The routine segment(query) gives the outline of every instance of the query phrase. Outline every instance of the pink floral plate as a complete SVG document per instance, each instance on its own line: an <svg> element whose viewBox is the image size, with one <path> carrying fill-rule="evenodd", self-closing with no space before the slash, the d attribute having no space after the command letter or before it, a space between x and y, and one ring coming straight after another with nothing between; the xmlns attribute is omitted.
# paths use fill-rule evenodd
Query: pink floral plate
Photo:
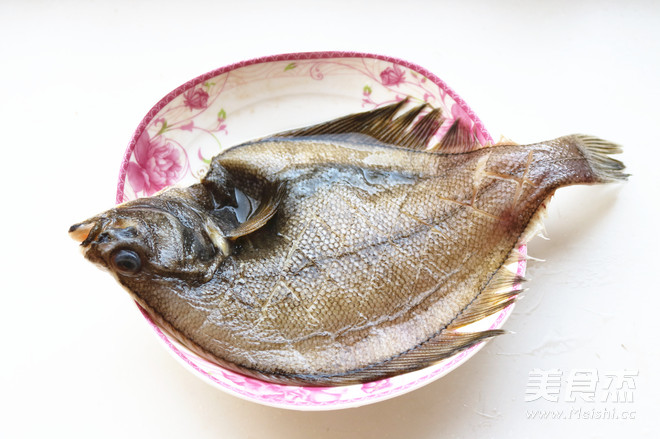
<svg viewBox="0 0 660 439"><path fill-rule="evenodd" d="M206 73L184 84L168 94L150 110L139 125L128 147L121 165L116 199L118 203L153 194L170 185L188 185L198 181L208 168L211 158L230 146L267 135L332 119L339 116L371 109L410 97L412 101L425 102L442 109L447 120L442 127L451 126L453 119L459 118L470 126L481 144L493 141L481 122L463 100L435 75L414 64L385 56L346 52L315 52L278 55L241 62ZM143 311L144 316L165 346L186 368L206 382L233 395L266 405L296 410L326 410L355 407L380 401L414 390L443 376L470 358L482 345L475 346L426 369L366 384L323 388L276 385L240 375L202 359L179 344L155 325ZM500 328L512 310L511 306L497 314L475 324L470 329ZM512 269L524 275L525 265L523 261ZM435 136L442 137L442 128Z"/></svg>

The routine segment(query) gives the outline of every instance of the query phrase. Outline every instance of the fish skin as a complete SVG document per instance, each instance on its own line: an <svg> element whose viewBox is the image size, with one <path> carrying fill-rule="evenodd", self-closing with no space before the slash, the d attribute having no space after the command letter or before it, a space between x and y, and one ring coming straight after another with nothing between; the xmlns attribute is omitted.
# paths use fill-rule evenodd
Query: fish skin
<svg viewBox="0 0 660 439"><path fill-rule="evenodd" d="M531 145L502 144L485 147L467 142L465 133L428 150L419 147L429 139L428 133L402 147L384 142L374 127L398 123L391 114L368 112L359 116L364 132L331 127L333 122L240 145L217 155L202 182L185 189L171 189L153 197L128 202L71 228L72 235L90 228L82 247L87 259L109 270L160 326L198 354L228 368L272 382L311 385L340 385L370 381L425 367L502 331L461 333L459 328L509 305L518 294L512 286L521 281L504 267L520 256L514 250L532 234L545 203L559 187L575 184L593 184L626 179L621 163L607 156L621 148L593 137L577 135ZM137 273L121 273L111 259L123 248L134 249L143 265ZM414 129L410 121L388 138L403 140ZM357 122L357 115L341 119Z"/></svg>

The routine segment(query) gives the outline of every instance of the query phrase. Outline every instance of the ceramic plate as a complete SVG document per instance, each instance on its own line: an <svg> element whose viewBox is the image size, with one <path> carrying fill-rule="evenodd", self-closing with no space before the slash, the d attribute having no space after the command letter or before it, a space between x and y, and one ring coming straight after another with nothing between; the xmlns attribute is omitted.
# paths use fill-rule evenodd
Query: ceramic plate
<svg viewBox="0 0 660 439"><path fill-rule="evenodd" d="M456 117L470 125L481 144L493 141L484 126L463 100L435 75L409 62L382 56L354 53L324 52L279 55L242 62L215 70L190 81L171 92L153 107L138 126L123 159L117 191L117 203L152 194L170 185L188 185L197 182L208 168L211 158L232 145L289 129L310 125L348 114L368 110L395 102L409 96L413 102L426 102L441 109L447 120L436 135L438 140ZM366 384L323 388L276 385L238 374L201 359L161 331L143 312L154 331L170 352L189 370L206 382L233 395L266 405L299 410L327 410L360 406L397 396L425 385L455 369L477 351L480 344L426 369ZM472 326L469 330L501 327L511 311L511 307ZM525 266L523 261L513 269L524 275Z"/></svg>

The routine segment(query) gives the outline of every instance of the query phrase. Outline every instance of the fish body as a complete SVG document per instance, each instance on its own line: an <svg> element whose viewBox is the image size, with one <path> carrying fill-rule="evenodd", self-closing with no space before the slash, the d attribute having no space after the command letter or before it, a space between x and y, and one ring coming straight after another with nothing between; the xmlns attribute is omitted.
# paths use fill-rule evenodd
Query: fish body
<svg viewBox="0 0 660 439"><path fill-rule="evenodd" d="M215 157L203 181L187 188L171 189L153 197L131 201L72 227L71 231L82 243L86 258L109 270L160 326L201 356L239 372L273 382L310 385L340 385L364 382L423 368L502 331L469 332L460 329L510 305L516 298L521 279L506 267L521 257L515 249L535 232L540 212L558 187L574 184L592 184L625 179L622 163L607 156L620 151L616 145L588 136L576 135L531 145L507 143L481 147L456 122L438 145L428 148L426 144L443 120L436 109L422 116L424 106L397 117L405 102L236 146Z"/></svg>

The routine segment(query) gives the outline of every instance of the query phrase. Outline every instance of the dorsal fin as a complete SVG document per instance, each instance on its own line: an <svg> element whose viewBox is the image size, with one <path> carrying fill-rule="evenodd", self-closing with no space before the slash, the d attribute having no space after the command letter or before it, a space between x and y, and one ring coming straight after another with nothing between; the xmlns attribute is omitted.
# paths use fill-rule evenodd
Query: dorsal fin
<svg viewBox="0 0 660 439"><path fill-rule="evenodd" d="M499 146L518 146L519 144L506 137L503 135L501 135L499 141L494 145Z"/></svg>
<svg viewBox="0 0 660 439"><path fill-rule="evenodd" d="M462 123L461 119L457 118L440 141L440 142L431 148L431 150L443 153L460 153L472 151L482 147L478 141L474 133L466 124Z"/></svg>
<svg viewBox="0 0 660 439"><path fill-rule="evenodd" d="M281 138L342 135L353 134L368 136L382 143L409 149L426 149L430 140L441 125L443 120L440 109L433 109L419 119L420 114L429 106L425 103L413 108L399 117L395 117L404 106L410 101L408 97L396 103L366 112L353 114L319 124L308 127L280 133L272 137Z"/></svg>

